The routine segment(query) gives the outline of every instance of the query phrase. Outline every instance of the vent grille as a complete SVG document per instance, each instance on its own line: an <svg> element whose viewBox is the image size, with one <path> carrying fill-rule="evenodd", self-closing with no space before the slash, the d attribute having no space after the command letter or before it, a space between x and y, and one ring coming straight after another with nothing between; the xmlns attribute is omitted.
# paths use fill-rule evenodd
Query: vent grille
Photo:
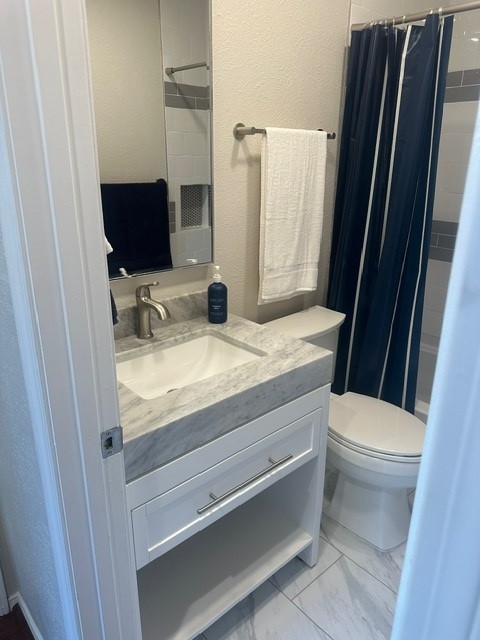
<svg viewBox="0 0 480 640"><path fill-rule="evenodd" d="M207 189L208 191L208 223L209 227L212 227L213 223L213 217L212 212L213 214L212 197L212 192L211 185L208 185Z"/></svg>
<svg viewBox="0 0 480 640"><path fill-rule="evenodd" d="M200 184L195 185L181 185L180 189L181 205L181 229L206 226L207 220L210 227L211 225L212 216L211 197L211 189L210 185Z"/></svg>

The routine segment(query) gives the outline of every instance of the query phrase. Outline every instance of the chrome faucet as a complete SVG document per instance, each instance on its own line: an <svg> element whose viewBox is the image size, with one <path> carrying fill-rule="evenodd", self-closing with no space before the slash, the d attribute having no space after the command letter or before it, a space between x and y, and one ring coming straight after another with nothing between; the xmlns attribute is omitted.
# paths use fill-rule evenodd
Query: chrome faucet
<svg viewBox="0 0 480 640"><path fill-rule="evenodd" d="M170 313L165 305L151 298L150 289L151 286L157 286L159 282L154 282L147 284L142 284L136 288L136 299L138 315L138 330L137 337L140 339L149 339L153 337L151 326L150 310L154 310L160 320L165 320L171 317Z"/></svg>

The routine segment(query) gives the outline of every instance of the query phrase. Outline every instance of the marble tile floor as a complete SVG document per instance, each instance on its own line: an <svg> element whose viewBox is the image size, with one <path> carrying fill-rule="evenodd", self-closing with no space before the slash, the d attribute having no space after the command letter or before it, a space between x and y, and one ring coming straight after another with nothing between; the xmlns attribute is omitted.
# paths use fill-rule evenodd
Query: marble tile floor
<svg viewBox="0 0 480 640"><path fill-rule="evenodd" d="M390 635L405 550L405 543L387 553L380 552L325 516L322 521L320 559L316 566L312 568L295 558L203 633L197 640L387 640Z"/></svg>

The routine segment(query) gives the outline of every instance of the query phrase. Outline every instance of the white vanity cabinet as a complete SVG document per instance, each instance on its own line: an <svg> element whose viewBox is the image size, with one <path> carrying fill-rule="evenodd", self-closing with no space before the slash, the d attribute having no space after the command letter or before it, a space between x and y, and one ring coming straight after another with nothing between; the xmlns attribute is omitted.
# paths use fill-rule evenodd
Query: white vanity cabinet
<svg viewBox="0 0 480 640"><path fill-rule="evenodd" d="M317 561L325 463L329 387L323 387L284 405L129 483L127 488L137 571L143 640L188 640L195 637L292 558L298 555L311 566Z"/></svg>

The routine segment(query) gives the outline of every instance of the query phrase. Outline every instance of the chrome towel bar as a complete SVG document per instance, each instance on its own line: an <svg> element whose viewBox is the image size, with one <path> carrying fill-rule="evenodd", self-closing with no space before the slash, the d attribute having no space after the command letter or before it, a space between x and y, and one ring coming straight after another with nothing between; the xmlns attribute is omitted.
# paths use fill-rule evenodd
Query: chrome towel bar
<svg viewBox="0 0 480 640"><path fill-rule="evenodd" d="M207 70L209 70L209 66L208 66L207 62L201 62L199 63L195 63L181 66L177 67L169 67L165 68L165 73L168 75L172 75L178 72L186 70L198 68L202 67L206 67Z"/></svg>
<svg viewBox="0 0 480 640"><path fill-rule="evenodd" d="M233 129L233 133L234 137L238 140L242 140L246 135L250 135L261 134L265 133L265 128L247 127L242 123L237 123ZM336 133L327 133L327 138L332 140L336 138ZM323 129L318 129L318 131L323 131Z"/></svg>

